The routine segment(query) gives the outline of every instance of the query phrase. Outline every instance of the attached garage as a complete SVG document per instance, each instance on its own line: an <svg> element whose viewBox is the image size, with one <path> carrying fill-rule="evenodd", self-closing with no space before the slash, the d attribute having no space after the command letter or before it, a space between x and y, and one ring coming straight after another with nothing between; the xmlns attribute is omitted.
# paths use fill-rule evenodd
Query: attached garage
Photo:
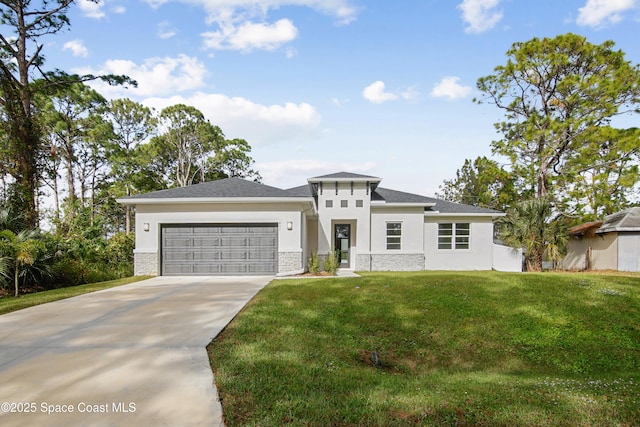
<svg viewBox="0 0 640 427"><path fill-rule="evenodd" d="M278 271L278 224L190 224L176 225L172 224L161 226L161 275L275 275Z"/></svg>

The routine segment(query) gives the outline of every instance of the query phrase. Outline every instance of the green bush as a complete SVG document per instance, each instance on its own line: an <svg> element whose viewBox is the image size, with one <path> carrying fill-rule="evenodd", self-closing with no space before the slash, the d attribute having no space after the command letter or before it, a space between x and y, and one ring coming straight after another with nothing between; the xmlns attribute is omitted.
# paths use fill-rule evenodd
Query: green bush
<svg viewBox="0 0 640 427"><path fill-rule="evenodd" d="M308 269L310 273L314 274L318 274L320 271L320 266L319 259L317 253L313 252L315 253L312 253L308 261Z"/></svg>
<svg viewBox="0 0 640 427"><path fill-rule="evenodd" d="M327 256L324 262L324 271L330 274L336 274L338 267L338 255L337 251L335 252L330 252Z"/></svg>

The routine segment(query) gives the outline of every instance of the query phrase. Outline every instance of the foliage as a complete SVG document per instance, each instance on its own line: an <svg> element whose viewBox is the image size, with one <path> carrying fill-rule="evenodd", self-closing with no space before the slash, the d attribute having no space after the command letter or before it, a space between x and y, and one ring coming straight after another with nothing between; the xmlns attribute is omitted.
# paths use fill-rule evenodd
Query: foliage
<svg viewBox="0 0 640 427"><path fill-rule="evenodd" d="M531 199L516 203L505 217L500 218L497 224L500 238L508 245L517 248L524 248L525 261L528 271L542 271L542 263L545 258L557 261L561 258L566 249L567 239L567 226L561 219L553 218L553 211L551 201L546 197Z"/></svg>
<svg viewBox="0 0 640 427"><path fill-rule="evenodd" d="M500 166L497 162L486 157L478 157L473 161L466 159L462 168L456 172L456 178L452 180L445 180L440 189L443 193L438 196L448 201L503 211L507 209L510 204L521 196L517 190L519 180Z"/></svg>
<svg viewBox="0 0 640 427"><path fill-rule="evenodd" d="M323 267L324 271L330 274L336 274L339 264L339 256L337 251L333 251L328 253L324 260Z"/></svg>
<svg viewBox="0 0 640 427"><path fill-rule="evenodd" d="M183 187L192 184L198 176L202 182L207 172L207 160L214 154L217 147L223 143L224 137L220 128L211 124L197 108L181 104L164 108L160 114L160 120L162 127L166 129L164 133L152 139L150 145L154 149L155 161L160 165L155 169L163 172L172 186Z"/></svg>
<svg viewBox="0 0 640 427"><path fill-rule="evenodd" d="M636 276L541 273L520 274L489 272L419 272L415 273L367 273L356 279L305 279L271 282L207 348L228 426L290 425L301 426L454 426L561 426L636 425L640 415L640 383L637 377L640 366L640 290ZM378 357L378 364L373 364L373 351Z"/></svg>
<svg viewBox="0 0 640 427"><path fill-rule="evenodd" d="M0 2L0 22L3 27L3 34L12 33L11 36L0 35L0 101L2 117L0 124L3 129L3 151L11 161L3 165L12 178L9 203L20 212L24 212L26 224L30 228L35 228L38 222L38 214L36 201L38 181L42 171L41 157L42 153L42 133L38 111L35 105L35 95L44 93L82 81L100 78L111 84L119 84L131 81L124 76L116 76L70 75L58 70L51 72L44 71L44 39L50 35L55 34L69 26L69 20L66 14L74 0L58 0L54 2L8 1Z"/></svg>
<svg viewBox="0 0 640 427"><path fill-rule="evenodd" d="M310 273L314 274L318 274L320 271L320 264L318 255L316 252L312 253L308 261L308 269Z"/></svg>
<svg viewBox="0 0 640 427"><path fill-rule="evenodd" d="M18 233L15 233L9 230L2 230L0 233L0 256L10 262L13 274L14 294L15 298L19 295L20 279L23 278L23 283L30 278L47 275L51 274L46 262L45 252L45 247L40 237L40 232L37 230L24 230Z"/></svg>
<svg viewBox="0 0 640 427"><path fill-rule="evenodd" d="M607 193L622 197L627 189L638 181L636 166L640 141L637 130L627 132L608 128L613 117L623 114L634 114L640 101L640 67L625 61L623 52L614 50L614 42L607 41L599 45L590 44L584 37L569 33L551 39L547 38L515 43L507 53L509 59L506 65L496 67L493 74L479 79L477 87L486 96L477 102L490 102L505 111L505 121L494 124L503 138L492 143L492 152L510 159L512 175L522 179L527 187L535 191L536 197L554 196L558 209L564 212L584 214L583 206L570 203L574 198L587 199L590 193L601 192L601 185L606 179L607 187L592 207L598 214L601 210L600 201L607 198ZM614 178L602 174L603 167L614 171ZM622 199L621 206L607 206L607 211L622 208L626 201ZM606 152L606 163L600 163L596 157ZM581 179L588 176L598 176L592 181ZM566 187L573 193L567 194Z"/></svg>

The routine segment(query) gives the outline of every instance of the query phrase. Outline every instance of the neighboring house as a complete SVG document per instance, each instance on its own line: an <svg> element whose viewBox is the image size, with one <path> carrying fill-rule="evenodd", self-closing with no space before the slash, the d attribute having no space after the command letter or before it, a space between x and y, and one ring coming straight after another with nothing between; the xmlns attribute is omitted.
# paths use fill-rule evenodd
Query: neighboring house
<svg viewBox="0 0 640 427"><path fill-rule="evenodd" d="M569 242L567 256L560 262L560 268L570 270L603 270L640 271L640 207L635 207L605 217L604 221L598 221L582 224L570 229L571 238Z"/></svg>
<svg viewBox="0 0 640 427"><path fill-rule="evenodd" d="M340 268L364 271L400 270L409 271L429 269L450 270L488 270L494 268L493 219L505 215L497 211L459 204L379 187L380 178L343 172L308 179L306 185L285 190L236 178L232 178L165 190L119 199L120 203L136 206L136 222L135 275L174 275L295 274L305 271L310 254L317 253L322 258L332 251L338 251ZM516 259L513 264L520 268Z"/></svg>

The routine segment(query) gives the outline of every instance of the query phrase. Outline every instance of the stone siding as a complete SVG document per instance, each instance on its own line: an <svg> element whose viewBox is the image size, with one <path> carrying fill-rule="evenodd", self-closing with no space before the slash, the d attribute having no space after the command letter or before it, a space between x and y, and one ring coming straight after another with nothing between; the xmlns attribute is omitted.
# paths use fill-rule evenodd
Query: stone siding
<svg viewBox="0 0 640 427"><path fill-rule="evenodd" d="M358 254L356 257L356 261L355 270L358 271L371 271L371 255L367 254Z"/></svg>
<svg viewBox="0 0 640 427"><path fill-rule="evenodd" d="M159 274L158 269L158 257L157 253L153 252L134 252L134 276L142 276L147 275L152 276L156 276Z"/></svg>
<svg viewBox="0 0 640 427"><path fill-rule="evenodd" d="M425 269L425 254L371 254L371 271L419 271Z"/></svg>
<svg viewBox="0 0 640 427"><path fill-rule="evenodd" d="M303 270L302 252L278 252L278 273L297 272Z"/></svg>

